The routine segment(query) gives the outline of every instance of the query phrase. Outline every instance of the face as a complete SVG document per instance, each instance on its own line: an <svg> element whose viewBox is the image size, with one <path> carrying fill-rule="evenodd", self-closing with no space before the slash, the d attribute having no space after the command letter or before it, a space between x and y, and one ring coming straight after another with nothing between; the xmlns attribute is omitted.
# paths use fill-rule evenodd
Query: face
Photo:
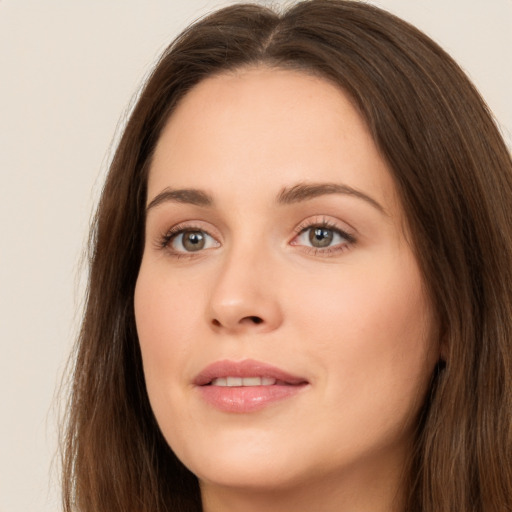
<svg viewBox="0 0 512 512"><path fill-rule="evenodd" d="M255 68L206 79L186 95L170 118L160 138L149 173L145 248L135 293L135 313L148 393L154 413L168 444L205 487L290 488L320 479L372 479L400 468L411 444L412 430L439 352L432 340L432 316L413 251L407 241L406 224L389 171L359 114L341 90L327 81L295 71Z"/></svg>

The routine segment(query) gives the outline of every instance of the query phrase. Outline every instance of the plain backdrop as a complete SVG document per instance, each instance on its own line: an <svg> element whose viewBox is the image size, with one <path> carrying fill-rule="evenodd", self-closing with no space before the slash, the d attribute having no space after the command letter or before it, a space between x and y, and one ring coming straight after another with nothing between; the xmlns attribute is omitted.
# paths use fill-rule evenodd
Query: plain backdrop
<svg viewBox="0 0 512 512"><path fill-rule="evenodd" d="M0 512L60 511L56 432L58 401L55 394L79 324L83 277L79 264L87 234L89 220L100 191L116 130L132 97L158 55L180 30L204 13L232 2L197 0L0 0L0 461ZM378 4L422 28L454 56L472 78L494 112L510 148L512 137L512 0L374 0ZM276 1L261 4L280 4Z"/></svg>

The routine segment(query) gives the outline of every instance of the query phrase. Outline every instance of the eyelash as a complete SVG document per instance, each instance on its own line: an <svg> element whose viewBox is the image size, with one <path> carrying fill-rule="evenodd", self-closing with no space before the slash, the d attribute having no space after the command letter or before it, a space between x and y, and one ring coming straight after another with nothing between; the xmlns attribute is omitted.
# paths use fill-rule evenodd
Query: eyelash
<svg viewBox="0 0 512 512"><path fill-rule="evenodd" d="M213 239L215 239L202 227L196 225L184 223L179 224L174 226L160 236L158 243L158 248L168 250L172 256L176 258L191 257L197 256L193 253L195 252L177 251L171 248L171 242L181 234L188 232L203 232Z"/></svg>
<svg viewBox="0 0 512 512"><path fill-rule="evenodd" d="M320 222L316 221L306 221L297 226L294 230L296 234L290 244L296 246L300 245L292 241L309 230L315 228L325 229L333 232L345 240L343 243L339 243L333 246L322 248L313 247L302 245L300 247L309 254L327 256L338 254L350 249L357 241L354 236L341 229L331 222L324 218ZM197 225L182 223L173 227L159 237L158 248L163 249L167 249L174 258L193 257L198 255L193 252L178 251L171 248L172 241L181 234L195 231L204 233L213 239L216 239L203 228ZM200 250L197 253L204 252Z"/></svg>
<svg viewBox="0 0 512 512"><path fill-rule="evenodd" d="M296 235L294 239L311 229L315 228L326 229L333 232L341 237L345 242L330 246L323 248L311 247L302 245L301 248L308 253L313 255L332 256L342 253L350 249L357 241L354 236L341 229L335 224L324 218L320 222L308 220L302 223L295 228ZM293 244L293 240L291 245L299 245L297 244Z"/></svg>

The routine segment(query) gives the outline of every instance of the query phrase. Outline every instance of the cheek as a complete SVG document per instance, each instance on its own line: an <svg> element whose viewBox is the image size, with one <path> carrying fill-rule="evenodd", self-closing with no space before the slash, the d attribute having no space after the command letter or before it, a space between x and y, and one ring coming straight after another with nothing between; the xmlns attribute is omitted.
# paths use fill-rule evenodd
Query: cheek
<svg viewBox="0 0 512 512"><path fill-rule="evenodd" d="M386 339L388 344L400 344L407 338L414 343L418 337L423 337L430 321L428 302L423 291L420 276L414 269L398 268L393 265L383 265L379 268L348 269L337 274L333 273L320 284L317 279L304 282L303 290L295 290L292 307L310 314L296 314L295 317L303 319L303 325L315 329L321 341L323 335L334 334L341 341L372 340L376 347L378 339Z"/></svg>
<svg viewBox="0 0 512 512"><path fill-rule="evenodd" d="M134 297L135 317L147 389L151 404L159 420L159 411L174 398L169 392L171 388L175 389L172 384L182 370L197 337L197 327L199 323L200 309L198 305L199 298L196 286L185 283L175 282L164 274L157 274L142 266L137 282Z"/></svg>
<svg viewBox="0 0 512 512"><path fill-rule="evenodd" d="M350 268L318 286L318 282L309 284L309 293L299 291L296 295L303 299L294 303L299 332L304 333L302 340L308 340L311 359L316 361L326 378L324 384L333 410L340 401L353 405L354 413L363 413L358 409L368 406L385 414L390 410L403 413L404 418L412 411L417 409L427 388L432 370L438 358L436 345L432 335L433 327L431 308L424 292L420 275L414 260L400 258L380 259L378 266L372 265ZM347 400L346 396L358 396L358 401Z"/></svg>
<svg viewBox="0 0 512 512"><path fill-rule="evenodd" d="M187 346L197 325L198 319L201 315L199 305L201 290L199 283L194 282L190 279L186 280L175 279L171 272L158 272L142 265L136 285L134 300L137 330L142 350L148 352L154 352L160 355L165 352L174 352L179 349L179 344Z"/></svg>

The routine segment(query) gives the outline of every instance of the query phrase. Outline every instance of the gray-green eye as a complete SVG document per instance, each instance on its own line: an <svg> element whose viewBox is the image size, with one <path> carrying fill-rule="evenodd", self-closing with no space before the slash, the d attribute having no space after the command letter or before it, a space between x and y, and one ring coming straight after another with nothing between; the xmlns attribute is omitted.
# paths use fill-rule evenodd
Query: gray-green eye
<svg viewBox="0 0 512 512"><path fill-rule="evenodd" d="M172 249L177 252L196 252L213 247L217 246L218 244L213 238L204 231L191 229L192 230L184 230L174 236L171 242Z"/></svg>
<svg viewBox="0 0 512 512"><path fill-rule="evenodd" d="M329 246L331 244L335 234L333 230L325 227L315 227L309 229L309 240L312 246L315 247L320 248Z"/></svg>
<svg viewBox="0 0 512 512"><path fill-rule="evenodd" d="M296 238L294 245L301 245L317 249L321 249L339 246L350 245L354 240L351 236L338 229L324 225L311 225L311 226L303 229Z"/></svg>

